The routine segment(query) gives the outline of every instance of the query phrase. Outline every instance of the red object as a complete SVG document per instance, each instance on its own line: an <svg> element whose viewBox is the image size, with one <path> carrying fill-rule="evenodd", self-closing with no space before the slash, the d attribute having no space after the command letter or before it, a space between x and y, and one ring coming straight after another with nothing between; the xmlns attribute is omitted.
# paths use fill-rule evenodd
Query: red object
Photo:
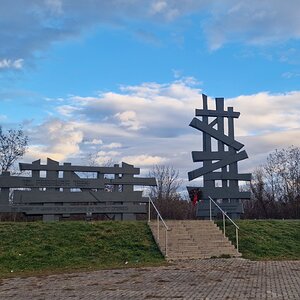
<svg viewBox="0 0 300 300"><path fill-rule="evenodd" d="M198 197L198 193L196 193L198 192L194 193L193 200L193 205L195 206L199 200Z"/></svg>
<svg viewBox="0 0 300 300"><path fill-rule="evenodd" d="M195 188L190 190L189 189L189 193L190 201L192 201L194 207L197 203L197 202L201 201L202 196L202 192L199 188Z"/></svg>

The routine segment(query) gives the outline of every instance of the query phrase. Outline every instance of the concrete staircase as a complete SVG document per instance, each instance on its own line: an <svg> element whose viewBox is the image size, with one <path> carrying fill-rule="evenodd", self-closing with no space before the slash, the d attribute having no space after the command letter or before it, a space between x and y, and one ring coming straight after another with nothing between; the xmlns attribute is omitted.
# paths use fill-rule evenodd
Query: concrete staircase
<svg viewBox="0 0 300 300"><path fill-rule="evenodd" d="M241 255L227 238L228 237L224 237L223 233L213 221L205 220L168 220L166 223L169 229L168 233L167 254L166 259L171 260L198 259L217 257L224 255L232 257L237 257ZM165 256L165 229L160 221L159 229L159 239L157 235L157 222L155 221L149 223L154 238L162 252Z"/></svg>

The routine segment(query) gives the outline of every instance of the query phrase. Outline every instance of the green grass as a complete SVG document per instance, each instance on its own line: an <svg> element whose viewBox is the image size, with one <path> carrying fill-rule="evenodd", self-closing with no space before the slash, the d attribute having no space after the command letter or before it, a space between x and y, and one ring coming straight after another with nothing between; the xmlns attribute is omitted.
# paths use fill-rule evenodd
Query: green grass
<svg viewBox="0 0 300 300"><path fill-rule="evenodd" d="M153 240L150 230L145 222L78 222L60 222L44 223L40 222L24 223L0 223L0 276L30 274L73 271L77 269L84 270L92 270L104 268L112 268L156 265L164 263L164 259Z"/></svg>
<svg viewBox="0 0 300 300"><path fill-rule="evenodd" d="M239 250L242 254L244 258L255 260L300 260L300 220L239 220L236 224L240 227L239 236ZM235 245L235 228L233 225L226 222L226 234ZM217 221L218 225L222 228L222 222Z"/></svg>
<svg viewBox="0 0 300 300"><path fill-rule="evenodd" d="M40 222L24 223L19 222L13 223L4 222L0 224L0 277L4 277L20 275L45 274L65 272L92 270L107 268L138 267L160 265L165 264L164 259L153 240L150 230L145 222L81 222L62 222L44 223ZM240 227L240 250L244 258L256 260L300 260L300 221L272 220L268 221L241 220L237 222ZM231 240L235 242L235 231L233 226L227 223L226 231Z"/></svg>

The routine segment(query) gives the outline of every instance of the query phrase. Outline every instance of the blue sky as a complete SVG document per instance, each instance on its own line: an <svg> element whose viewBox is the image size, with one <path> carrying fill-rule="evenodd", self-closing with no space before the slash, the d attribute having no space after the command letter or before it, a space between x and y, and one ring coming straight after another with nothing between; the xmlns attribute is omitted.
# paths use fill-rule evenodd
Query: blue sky
<svg viewBox="0 0 300 300"><path fill-rule="evenodd" d="M189 170L193 169L190 152L197 149L201 142L200 135L187 125L194 116L194 109L201 106L201 92L211 97L225 97L227 106L233 105L242 115L236 123L238 137L246 146L250 159L242 164L242 169L249 171L265 161L267 154L274 149L293 145L300 146L300 97L300 2L291 0L284 1L276 0L245 1L231 0L218 1L194 0L155 0L151 1L123 0L99 1L93 0L1 0L0 23L0 123L5 129L22 124L31 141L25 160L44 159L48 156L61 161L84 162L89 153L93 153L100 164L110 159L116 162L126 161L141 167L146 171L154 164L167 164L179 169L183 179Z"/></svg>

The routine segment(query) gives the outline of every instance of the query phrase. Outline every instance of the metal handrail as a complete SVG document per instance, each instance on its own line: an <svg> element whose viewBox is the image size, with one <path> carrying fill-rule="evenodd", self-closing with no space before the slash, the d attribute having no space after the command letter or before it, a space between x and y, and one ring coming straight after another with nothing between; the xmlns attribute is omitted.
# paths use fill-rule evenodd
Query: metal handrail
<svg viewBox="0 0 300 300"><path fill-rule="evenodd" d="M227 217L235 227L236 231L236 247L238 252L239 250L239 238L238 233L239 227L227 214L213 199L209 196L210 204L210 220L212 220L212 207L211 203L212 203L222 212L223 220L223 233L225 237L226 228L225 230L226 221L225 223L225 217Z"/></svg>
<svg viewBox="0 0 300 300"><path fill-rule="evenodd" d="M167 248L168 240L168 231L169 229L167 225L163 219L157 208L152 200L150 196L148 196L149 200L148 211L148 223L152 222L151 221L151 205L153 206L157 214L157 239L159 243L160 226L159 221L160 220L161 220L163 225L165 228L165 255L167 258L168 254L167 256L168 246Z"/></svg>

